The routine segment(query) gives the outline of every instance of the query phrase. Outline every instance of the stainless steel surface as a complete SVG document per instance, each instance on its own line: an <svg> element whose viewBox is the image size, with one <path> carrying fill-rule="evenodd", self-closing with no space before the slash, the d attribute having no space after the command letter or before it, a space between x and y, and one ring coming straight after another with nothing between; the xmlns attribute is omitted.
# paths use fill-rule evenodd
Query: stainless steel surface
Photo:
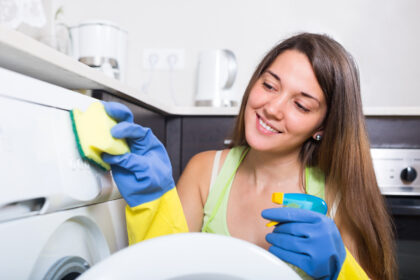
<svg viewBox="0 0 420 280"><path fill-rule="evenodd" d="M371 149L371 153L378 183L381 193L385 195L398 195L411 196L420 195L420 179L417 175L420 170L420 149Z"/></svg>
<svg viewBox="0 0 420 280"><path fill-rule="evenodd" d="M217 104L216 104L214 100L196 100L195 102L195 106L202 107L216 107L219 105ZM223 100L222 103L222 107L234 107L238 106L238 102L237 102L233 100Z"/></svg>
<svg viewBox="0 0 420 280"><path fill-rule="evenodd" d="M420 258L420 226L419 222L420 212L420 179L417 175L420 168L420 149L408 149L383 148L379 149L371 149L371 153L379 188L384 195L388 210L392 217L396 235L396 257L398 265L399 276L398 279L403 280L409 280L420 279L420 272L418 265Z"/></svg>

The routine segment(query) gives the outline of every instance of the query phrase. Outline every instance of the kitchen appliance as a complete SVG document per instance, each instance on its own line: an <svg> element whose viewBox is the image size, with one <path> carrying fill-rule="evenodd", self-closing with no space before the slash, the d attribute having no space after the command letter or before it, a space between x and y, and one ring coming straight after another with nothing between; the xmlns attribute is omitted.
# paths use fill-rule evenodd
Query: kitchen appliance
<svg viewBox="0 0 420 280"><path fill-rule="evenodd" d="M420 269L418 265L420 262L420 197L420 149L406 149L377 148L371 149L371 153L378 183L381 192L385 197L389 211L392 216L396 231L397 259L399 270L399 275L401 280L416 279L420 279Z"/></svg>
<svg viewBox="0 0 420 280"><path fill-rule="evenodd" d="M224 107L237 106L237 102L233 99L233 86L236 78L237 66L236 57L232 51L225 49L219 49L215 50L212 50L201 52L199 56L197 79L197 90L195 98L195 106L205 106Z"/></svg>
<svg viewBox="0 0 420 280"><path fill-rule="evenodd" d="M69 110L75 107L85 110L95 99L0 68L0 154L2 159L0 163L0 188L2 192L0 199L0 269L3 279L43 279L47 280L60 279L74 279L95 264L117 251L127 246L126 228L124 216L125 204L113 182L109 172L104 172L83 161L78 152L72 129Z"/></svg>
<svg viewBox="0 0 420 280"><path fill-rule="evenodd" d="M99 69L109 76L124 81L125 79L126 60L127 46L127 32L112 22L100 20L83 21L76 26L71 27L69 28L70 38L70 55L76 59L92 67Z"/></svg>
<svg viewBox="0 0 420 280"><path fill-rule="evenodd" d="M115 279L191 280L195 279L212 280L233 280L246 279L251 280L255 279L274 280L280 279L295 280L302 279L291 267L277 257L266 250L254 244L236 238L214 234L196 232L192 233L175 234L163 236L141 242L120 251L97 265L81 276L80 280Z"/></svg>

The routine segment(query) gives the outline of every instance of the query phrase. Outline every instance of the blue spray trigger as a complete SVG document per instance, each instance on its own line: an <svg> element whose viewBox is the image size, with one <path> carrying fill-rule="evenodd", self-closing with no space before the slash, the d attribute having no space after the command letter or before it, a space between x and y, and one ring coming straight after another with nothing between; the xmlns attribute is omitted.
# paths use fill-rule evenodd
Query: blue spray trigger
<svg viewBox="0 0 420 280"><path fill-rule="evenodd" d="M328 210L328 206L324 200L318 197L312 195L300 193L283 193L277 192L279 193L273 193L272 197L272 201L277 204L283 205L283 207L288 207L304 209L314 211L324 215L326 215ZM268 222L267 227L279 224L277 222L273 221L269 223Z"/></svg>

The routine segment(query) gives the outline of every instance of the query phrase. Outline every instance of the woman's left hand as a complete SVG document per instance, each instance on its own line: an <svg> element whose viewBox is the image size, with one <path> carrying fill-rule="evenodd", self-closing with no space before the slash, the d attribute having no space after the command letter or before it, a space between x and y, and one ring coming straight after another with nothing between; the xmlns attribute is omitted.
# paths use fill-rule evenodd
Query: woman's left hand
<svg viewBox="0 0 420 280"><path fill-rule="evenodd" d="M129 108L122 104L114 102L103 102L107 114L119 122L111 128L111 132L112 136L119 139L125 138L130 147L131 152L121 155L111 155L104 153L102 156L103 160L111 165L112 175L122 196L130 207L135 207L139 205L159 198L164 194L175 187L175 185L172 175L172 169L170 160L165 148L150 129L135 123L133 115Z"/></svg>
<svg viewBox="0 0 420 280"><path fill-rule="evenodd" d="M279 222L272 233L267 234L266 240L273 245L269 249L269 251L283 260L300 268L313 278L320 279L337 279L346 256L346 251L339 231L332 219L321 214L308 210L285 207L267 209L262 212L262 216L266 219Z"/></svg>

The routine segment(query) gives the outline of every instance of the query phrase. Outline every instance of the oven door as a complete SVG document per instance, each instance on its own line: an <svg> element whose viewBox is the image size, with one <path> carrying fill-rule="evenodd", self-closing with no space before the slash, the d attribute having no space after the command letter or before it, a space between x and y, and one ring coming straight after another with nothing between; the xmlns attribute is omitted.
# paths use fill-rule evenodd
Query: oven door
<svg viewBox="0 0 420 280"><path fill-rule="evenodd" d="M386 196L387 205L392 216L396 231L397 260L399 271L399 279L407 280L408 279L420 279L420 196Z"/></svg>

